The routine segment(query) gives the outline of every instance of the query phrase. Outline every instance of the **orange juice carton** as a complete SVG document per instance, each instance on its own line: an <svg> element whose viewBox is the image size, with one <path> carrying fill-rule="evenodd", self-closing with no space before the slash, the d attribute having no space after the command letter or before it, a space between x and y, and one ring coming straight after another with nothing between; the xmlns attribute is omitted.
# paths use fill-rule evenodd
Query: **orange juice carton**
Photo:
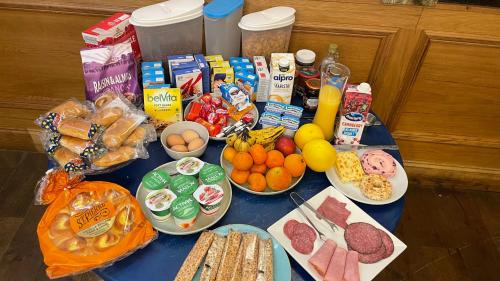
<svg viewBox="0 0 500 281"><path fill-rule="evenodd" d="M160 131L170 124L183 120L182 99L180 89L176 88L172 88L168 85L152 85L151 87L144 89L144 110L151 118L151 120L157 130Z"/></svg>
<svg viewBox="0 0 500 281"><path fill-rule="evenodd" d="M368 83L362 83L358 85L348 85L344 94L339 112L339 116L335 130L335 144L359 144L361 139L367 116L369 112L372 99L371 88Z"/></svg>
<svg viewBox="0 0 500 281"><path fill-rule="evenodd" d="M256 76L253 74L248 73L244 72L236 72L235 75L235 83L240 89L242 91L247 95L251 101L255 101L255 96Z"/></svg>
<svg viewBox="0 0 500 281"><path fill-rule="evenodd" d="M223 84L235 83L234 82L234 71L232 67L224 68L222 67L212 68L211 81L211 92L216 93L221 93L220 89L218 88Z"/></svg>
<svg viewBox="0 0 500 281"><path fill-rule="evenodd" d="M264 102L268 101L269 90L271 81L270 73L264 56L254 56L253 58L255 73L258 79L256 89L256 102Z"/></svg>
<svg viewBox="0 0 500 281"><path fill-rule="evenodd" d="M294 78L295 72L295 68L294 55L291 53L271 53L271 83L269 93L269 100L274 101L290 104L293 90Z"/></svg>

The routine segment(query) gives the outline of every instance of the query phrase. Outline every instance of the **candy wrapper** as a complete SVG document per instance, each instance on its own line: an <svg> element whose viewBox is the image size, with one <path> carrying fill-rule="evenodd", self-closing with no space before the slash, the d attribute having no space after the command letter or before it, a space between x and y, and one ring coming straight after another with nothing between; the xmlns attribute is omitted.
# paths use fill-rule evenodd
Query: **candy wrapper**
<svg viewBox="0 0 500 281"><path fill-rule="evenodd" d="M60 170L50 170L37 185L36 194L36 204L50 204L46 210L38 225L37 233L41 250L44 257L44 261L47 266L46 273L49 278L57 278L80 273L107 266L146 246L157 237L157 233L142 212L139 204L128 190L114 183L99 181L100 182L82 181L82 177L73 177Z"/></svg>

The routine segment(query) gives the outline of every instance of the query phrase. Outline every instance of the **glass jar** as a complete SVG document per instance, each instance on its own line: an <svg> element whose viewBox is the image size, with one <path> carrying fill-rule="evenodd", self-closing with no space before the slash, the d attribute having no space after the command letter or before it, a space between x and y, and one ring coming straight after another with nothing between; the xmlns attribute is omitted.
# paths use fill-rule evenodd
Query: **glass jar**
<svg viewBox="0 0 500 281"><path fill-rule="evenodd" d="M321 86L321 80L318 78L312 78L305 81L305 89L303 97L303 106L305 110L312 112L316 111L318 105L318 101L319 93Z"/></svg>

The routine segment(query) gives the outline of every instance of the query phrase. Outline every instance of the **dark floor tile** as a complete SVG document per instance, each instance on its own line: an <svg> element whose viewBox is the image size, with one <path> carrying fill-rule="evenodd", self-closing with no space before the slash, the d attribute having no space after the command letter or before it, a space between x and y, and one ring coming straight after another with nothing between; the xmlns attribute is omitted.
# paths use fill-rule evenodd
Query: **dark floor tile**
<svg viewBox="0 0 500 281"><path fill-rule="evenodd" d="M22 223L24 219L23 218L1 217L0 218L0 260L2 256L3 256L19 227Z"/></svg>

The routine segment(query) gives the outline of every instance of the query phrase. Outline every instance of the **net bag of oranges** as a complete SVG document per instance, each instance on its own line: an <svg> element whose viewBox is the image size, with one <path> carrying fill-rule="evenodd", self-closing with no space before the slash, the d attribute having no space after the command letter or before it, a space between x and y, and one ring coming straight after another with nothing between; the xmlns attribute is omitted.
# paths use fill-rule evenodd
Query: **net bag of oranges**
<svg viewBox="0 0 500 281"><path fill-rule="evenodd" d="M43 254L45 263L48 267L46 271L49 278L57 278L87 271L97 268L107 266L120 259L145 246L157 237L157 233L152 227L151 223L145 219L138 203L128 190L114 183L99 181L80 181L81 177L72 178L65 172L61 170L49 171L39 184L37 189L36 200L38 204L50 204L40 221L37 230L41 250Z"/></svg>

